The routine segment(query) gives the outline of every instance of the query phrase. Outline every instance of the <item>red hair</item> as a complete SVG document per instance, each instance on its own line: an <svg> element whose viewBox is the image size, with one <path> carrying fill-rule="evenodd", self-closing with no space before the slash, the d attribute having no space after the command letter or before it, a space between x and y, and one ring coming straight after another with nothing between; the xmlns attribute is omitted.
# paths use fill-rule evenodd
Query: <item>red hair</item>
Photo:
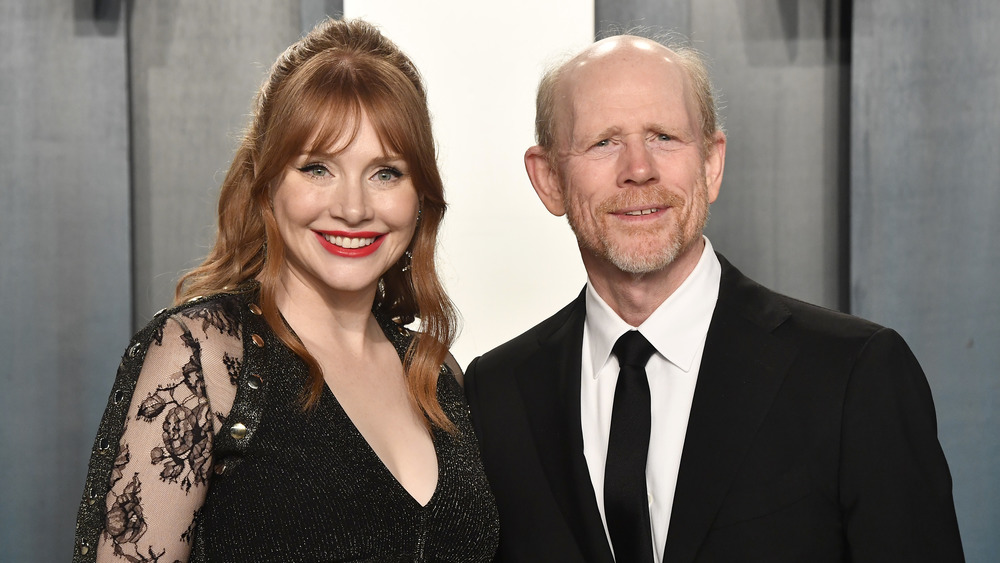
<svg viewBox="0 0 1000 563"><path fill-rule="evenodd" d="M372 310L403 325L420 318L420 333L413 339L403 363L411 399L431 424L450 430L455 429L436 400L437 378L455 333L456 315L436 272L435 251L439 226L446 208L423 84L415 67L396 45L365 21L328 19L286 50L276 61L255 99L254 112L222 185L218 207L218 232L214 246L203 263L183 276L175 289L178 304L193 296L217 293L255 279L260 282L260 305L263 315L279 339L305 361L309 369L310 381L304 400L306 409L316 404L325 384L320 366L282 320L274 298L284 259L284 248L270 204L271 187L292 159L314 147L325 147L342 138L354 139L363 114L367 115L384 147L406 160L420 201L421 216L409 248L413 260L407 269L404 256L383 275Z"/></svg>

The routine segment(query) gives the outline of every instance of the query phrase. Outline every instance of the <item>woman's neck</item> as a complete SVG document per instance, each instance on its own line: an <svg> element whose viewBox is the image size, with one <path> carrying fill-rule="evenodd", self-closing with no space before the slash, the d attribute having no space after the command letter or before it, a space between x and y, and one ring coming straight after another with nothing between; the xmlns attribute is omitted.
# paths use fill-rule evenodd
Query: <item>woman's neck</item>
<svg viewBox="0 0 1000 563"><path fill-rule="evenodd" d="M308 349L320 343L325 346L341 346L355 354L363 355L371 344L385 339L371 311L375 294L374 289L355 292L342 292L318 290L293 276L287 275L280 279L275 292L276 305L285 320Z"/></svg>

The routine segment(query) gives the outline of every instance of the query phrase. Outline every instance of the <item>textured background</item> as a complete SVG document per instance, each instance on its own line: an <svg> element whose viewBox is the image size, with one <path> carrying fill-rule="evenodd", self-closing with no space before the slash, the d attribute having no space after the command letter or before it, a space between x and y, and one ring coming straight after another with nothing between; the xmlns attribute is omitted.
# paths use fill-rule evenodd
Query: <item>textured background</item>
<svg viewBox="0 0 1000 563"><path fill-rule="evenodd" d="M520 156L531 141L533 88L542 68L562 51L580 46L609 24L658 26L679 31L708 55L723 99L729 139L726 176L707 231L715 246L746 273L779 291L893 326L907 339L926 371L937 402L940 436L955 479L955 497L969 562L1000 561L1000 376L1000 304L992 289L1000 275L1000 81L1000 4L992 0L939 3L932 0L610 0L467 2L264 0L258 2L178 0L0 0L0 425L0 562L69 560L74 519L93 436L121 353L131 332L170 301L178 274L197 263L213 240L216 193L258 84L278 53L325 14L367 15L412 56L426 77L451 210L441 243L441 265L449 289L465 318L465 330L454 350L462 364L548 315L574 296L585 281L569 228L540 207L523 173Z"/></svg>

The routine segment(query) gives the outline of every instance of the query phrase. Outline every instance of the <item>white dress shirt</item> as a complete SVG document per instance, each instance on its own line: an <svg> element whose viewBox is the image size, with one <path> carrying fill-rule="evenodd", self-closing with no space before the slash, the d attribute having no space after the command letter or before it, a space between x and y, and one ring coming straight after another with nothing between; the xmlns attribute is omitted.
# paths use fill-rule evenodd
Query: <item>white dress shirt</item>
<svg viewBox="0 0 1000 563"><path fill-rule="evenodd" d="M657 563L662 561L679 466L690 411L708 329L718 296L721 274L721 266L709 241L705 238L705 247L699 262L685 281L638 327L631 327L611 309L588 281L586 292L586 316L583 339L581 373L581 418L585 456L606 533L607 525L604 507L604 478L613 403L619 368L617 358L610 353L617 339L625 332L636 329L657 349L646 366L651 398L651 429L646 474L654 558Z"/></svg>

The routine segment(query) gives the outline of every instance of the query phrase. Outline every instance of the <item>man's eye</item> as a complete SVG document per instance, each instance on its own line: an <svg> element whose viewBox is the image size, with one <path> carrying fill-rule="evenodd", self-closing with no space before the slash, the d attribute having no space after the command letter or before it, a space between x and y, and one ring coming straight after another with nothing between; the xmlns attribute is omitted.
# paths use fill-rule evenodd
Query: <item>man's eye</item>
<svg viewBox="0 0 1000 563"><path fill-rule="evenodd" d="M668 141L672 140L671 136L666 134L659 134L657 137L659 141Z"/></svg>
<svg viewBox="0 0 1000 563"><path fill-rule="evenodd" d="M602 140L597 142L594 146L598 148L601 148L606 147L610 145L610 140L608 139L604 139Z"/></svg>

